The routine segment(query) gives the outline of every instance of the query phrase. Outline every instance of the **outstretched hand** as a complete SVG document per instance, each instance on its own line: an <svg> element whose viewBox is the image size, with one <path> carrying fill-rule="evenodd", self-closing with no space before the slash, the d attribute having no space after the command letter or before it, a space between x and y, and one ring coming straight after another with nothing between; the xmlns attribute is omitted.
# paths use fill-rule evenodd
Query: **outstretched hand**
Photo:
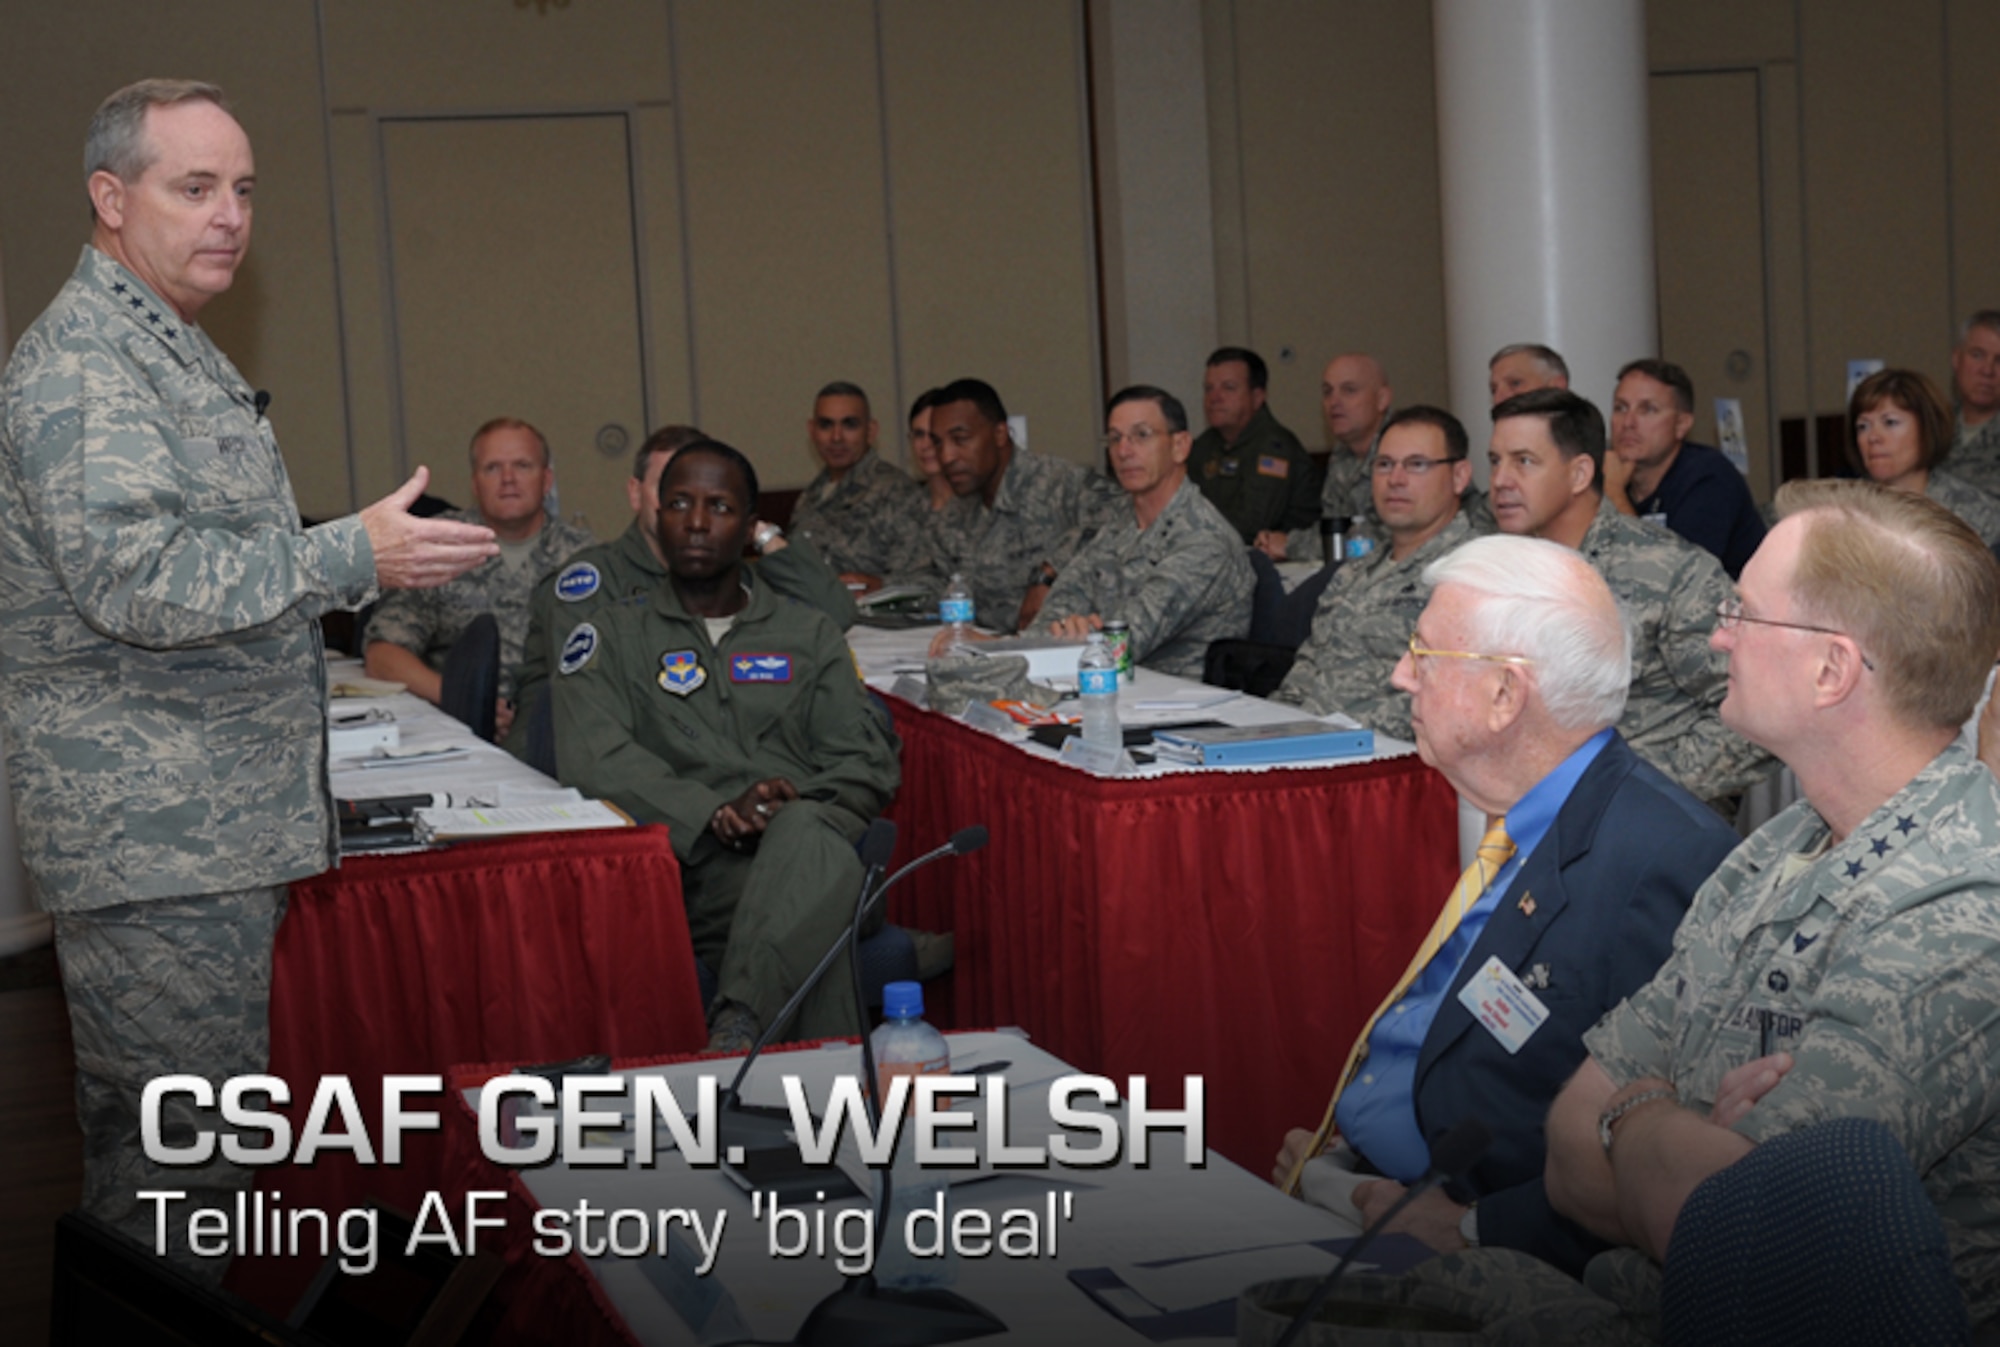
<svg viewBox="0 0 2000 1347"><path fill-rule="evenodd" d="M359 512L374 554L378 584L385 589L434 587L446 583L499 553L493 532L485 526L414 516L408 510L428 485L428 468L420 467L399 489Z"/></svg>

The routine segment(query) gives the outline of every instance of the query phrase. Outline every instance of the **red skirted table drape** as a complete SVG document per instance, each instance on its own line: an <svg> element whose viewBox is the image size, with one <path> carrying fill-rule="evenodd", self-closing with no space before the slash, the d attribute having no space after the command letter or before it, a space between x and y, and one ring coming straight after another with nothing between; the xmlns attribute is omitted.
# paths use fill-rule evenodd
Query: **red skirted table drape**
<svg viewBox="0 0 2000 1347"><path fill-rule="evenodd" d="M888 699L903 741L903 785L894 809L905 851L923 851L967 824L986 823L992 837L986 850L918 873L888 898L892 921L957 934L951 1017L956 1023L1021 1024L1048 1050L1092 1073L1147 1076L1155 1106L1179 1105L1184 1074L1205 1077L1207 1143L1256 1174L1266 1174L1288 1127L1316 1125L1353 1037L1419 945L1458 875L1457 802L1449 783L1413 756L1348 766L1123 780L1088 776L892 697Z"/></svg>
<svg viewBox="0 0 2000 1347"><path fill-rule="evenodd" d="M407 855L348 858L339 869L293 885L275 950L271 1015L271 1072L290 1083L294 1129L300 1127L322 1076L350 1076L373 1140L380 1144L380 1079L389 1074L444 1074L456 1062L561 1060L592 1053L641 1055L699 1051L707 1037L675 858L664 826L536 836ZM287 1165L260 1173L259 1188L282 1193L285 1207L317 1206L332 1213L376 1196L412 1212L443 1178L444 1138L435 1133L406 1135L402 1165L361 1167L346 1153L329 1154L309 1168ZM230 1283L281 1313L312 1268L246 1268L241 1259Z"/></svg>

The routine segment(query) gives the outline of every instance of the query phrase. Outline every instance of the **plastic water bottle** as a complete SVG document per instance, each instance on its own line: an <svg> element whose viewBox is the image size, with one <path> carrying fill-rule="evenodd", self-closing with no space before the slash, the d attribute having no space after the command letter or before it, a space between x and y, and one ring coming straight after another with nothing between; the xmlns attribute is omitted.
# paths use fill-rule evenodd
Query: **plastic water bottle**
<svg viewBox="0 0 2000 1347"><path fill-rule="evenodd" d="M947 656L961 653L970 646L969 636L974 620L974 608L971 592L960 574L954 573L940 603L940 617L948 636L945 652Z"/></svg>
<svg viewBox="0 0 2000 1347"><path fill-rule="evenodd" d="M1118 672L1116 659L1100 632L1092 632L1079 661L1078 684L1082 714L1082 737L1085 743L1104 745L1113 749L1123 749L1123 740L1118 718Z"/></svg>
<svg viewBox="0 0 2000 1347"><path fill-rule="evenodd" d="M948 1186L945 1171L923 1169L917 1164L914 1129L906 1124L900 1133L891 1172L892 1186L886 1228L878 1234L875 1276L879 1286L905 1289L946 1286L955 1280L948 1230L929 1222L919 1222L920 1238L926 1246L942 1239L943 1255L918 1259L905 1243L906 1222L912 1211L936 1209ZM884 987L884 1023L870 1035L883 1104L888 1102L890 1081L897 1075L921 1076L950 1074L950 1052L942 1033L921 1018L925 1009L920 982L891 982ZM916 1098L913 1081L909 1100Z"/></svg>

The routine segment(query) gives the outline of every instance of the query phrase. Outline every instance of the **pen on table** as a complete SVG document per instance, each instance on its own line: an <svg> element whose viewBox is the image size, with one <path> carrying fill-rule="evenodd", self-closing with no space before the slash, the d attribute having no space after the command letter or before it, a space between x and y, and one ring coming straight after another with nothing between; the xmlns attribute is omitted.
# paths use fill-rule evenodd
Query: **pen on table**
<svg viewBox="0 0 2000 1347"><path fill-rule="evenodd" d="M1004 1059L999 1059L976 1064L957 1074L969 1076L977 1076L1006 1070L1014 1064L1010 1060Z"/></svg>

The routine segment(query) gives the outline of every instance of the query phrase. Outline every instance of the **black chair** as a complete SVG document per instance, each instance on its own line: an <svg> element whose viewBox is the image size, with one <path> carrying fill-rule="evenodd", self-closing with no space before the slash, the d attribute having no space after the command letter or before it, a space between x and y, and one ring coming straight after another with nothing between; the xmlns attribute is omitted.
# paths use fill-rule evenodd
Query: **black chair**
<svg viewBox="0 0 2000 1347"><path fill-rule="evenodd" d="M1248 636L1251 641L1296 650L1309 635L1320 598L1338 568L1338 564L1325 566L1287 593L1277 566L1260 550L1253 548L1247 551L1257 581L1253 591L1251 624Z"/></svg>
<svg viewBox="0 0 2000 1347"><path fill-rule="evenodd" d="M1280 687L1295 660L1296 650L1291 647L1252 640L1226 639L1212 642L1205 653L1203 683L1255 696L1268 697Z"/></svg>
<svg viewBox="0 0 2000 1347"><path fill-rule="evenodd" d="M1870 1119L1843 1117L1767 1140L1734 1164L1712 1175L1693 1191L1678 1216L1662 1269L1660 1310L1663 1343L1705 1347L1859 1347L1880 1343L1962 1344L1971 1340L1967 1307L1955 1279L1946 1231L1909 1157L1889 1129Z"/></svg>
<svg viewBox="0 0 2000 1347"><path fill-rule="evenodd" d="M524 727L524 759L529 766L551 778L558 777L556 746L553 718L551 684L544 682L536 687L524 703L517 707L516 718Z"/></svg>
<svg viewBox="0 0 2000 1347"><path fill-rule="evenodd" d="M469 726L481 738L491 742L495 737L500 664L499 637L496 619L490 613L476 616L448 651L442 672L441 709Z"/></svg>

